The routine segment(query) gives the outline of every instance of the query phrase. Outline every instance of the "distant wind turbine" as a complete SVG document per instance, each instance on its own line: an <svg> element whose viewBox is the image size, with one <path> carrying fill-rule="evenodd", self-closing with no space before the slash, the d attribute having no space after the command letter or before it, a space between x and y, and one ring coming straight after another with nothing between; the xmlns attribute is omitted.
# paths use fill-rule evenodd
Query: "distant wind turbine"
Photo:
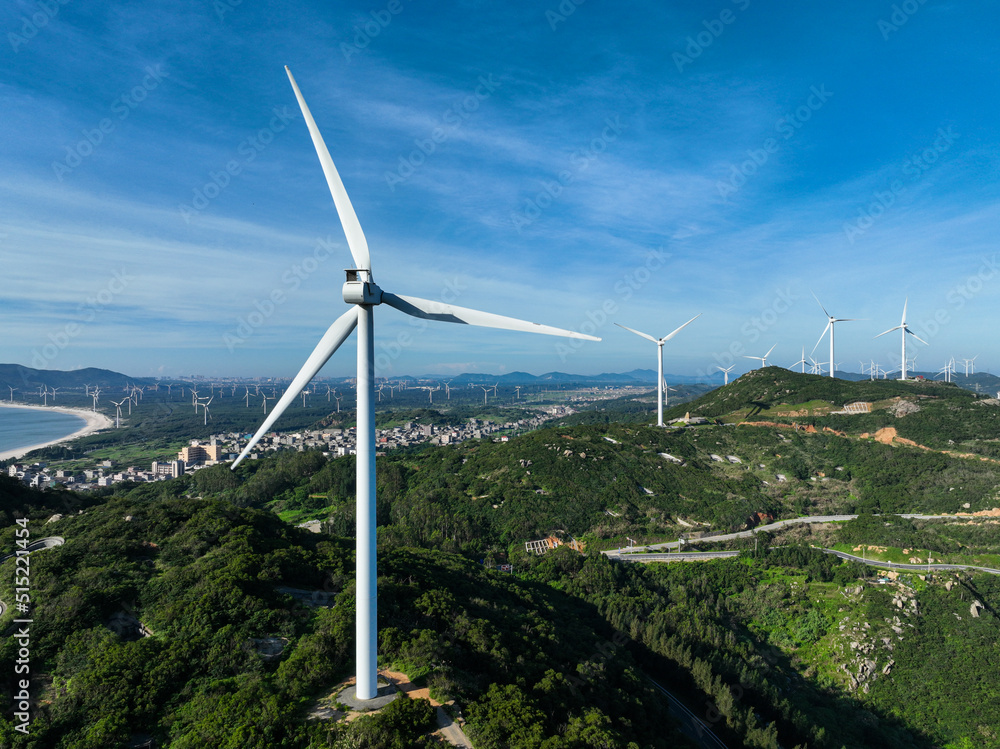
<svg viewBox="0 0 1000 749"><path fill-rule="evenodd" d="M716 368L724 373L724 385L728 385L728 376L731 371L735 366L734 364L727 368L723 368L716 365Z"/></svg>
<svg viewBox="0 0 1000 749"><path fill-rule="evenodd" d="M116 402L112 400L111 402L116 406L116 424L115 422L116 429L120 427L121 410L121 406L124 401Z"/></svg>
<svg viewBox="0 0 1000 749"><path fill-rule="evenodd" d="M791 365L792 367L796 366L801 365L801 373L805 373L805 369L806 359L804 352L804 347L802 347L802 352L800 360L799 360Z"/></svg>
<svg viewBox="0 0 1000 749"><path fill-rule="evenodd" d="M748 358L761 361L761 367L759 368L764 368L766 365L766 360L773 350L777 344L774 344L765 354L763 357L744 355L743 359L744 358Z"/></svg>
<svg viewBox="0 0 1000 749"><path fill-rule="evenodd" d="M901 330L901 344L902 348L901 357L900 380L906 380L907 365L906 350L906 336L910 335L925 345L930 345L909 329L906 322L906 316L908 301L908 296L904 301L904 307L900 325L894 327L874 337L877 338L887 334L896 330ZM888 375L889 371L884 374Z"/></svg>
<svg viewBox="0 0 1000 749"><path fill-rule="evenodd" d="M815 351L822 339L829 330L830 354L830 362L829 360L830 369L829 376L834 378L835 374L834 335L835 324L839 322L854 321L858 319L844 318L836 318L829 314L818 299L814 293L812 294L828 319L827 325L814 347L813 352Z"/></svg>
<svg viewBox="0 0 1000 749"><path fill-rule="evenodd" d="M674 337L684 328L696 319L702 314L700 313L689 320L662 338L656 338L650 335L617 323L614 323L624 329L657 344L657 360L658 366L657 383L663 383L663 345ZM663 427L663 394L662 389L658 387L657 414L657 426Z"/></svg>
<svg viewBox="0 0 1000 749"><path fill-rule="evenodd" d="M376 499L374 391L374 308L386 304L412 317L476 326L553 335L596 341L596 337L507 317L414 297L398 295L383 290L374 281L367 242L349 197L310 111L291 73L286 67L287 73L317 153L354 261L342 290L344 301L351 307L331 325L272 411L234 463L235 468L354 330L358 329L357 363L356 468L357 509L356 550L356 697L362 701L377 697Z"/></svg>

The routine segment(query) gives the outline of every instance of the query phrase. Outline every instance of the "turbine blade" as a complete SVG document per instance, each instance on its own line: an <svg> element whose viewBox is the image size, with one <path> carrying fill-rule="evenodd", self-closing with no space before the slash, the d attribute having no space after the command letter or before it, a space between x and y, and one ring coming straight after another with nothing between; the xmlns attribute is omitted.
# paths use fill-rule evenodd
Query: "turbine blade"
<svg viewBox="0 0 1000 749"><path fill-rule="evenodd" d="M821 308L825 315L829 318L831 317L827 311L825 309L814 292L811 291L811 292L818 304Z"/></svg>
<svg viewBox="0 0 1000 749"><path fill-rule="evenodd" d="M230 468L235 469L261 438L297 397L309 382L347 338L357 325L358 307L352 306L350 310L337 319L329 328L283 395L233 464Z"/></svg>
<svg viewBox="0 0 1000 749"><path fill-rule="evenodd" d="M650 341L658 343L659 342L655 337L641 332L618 323L613 323L616 325L637 335Z"/></svg>
<svg viewBox="0 0 1000 749"><path fill-rule="evenodd" d="M900 325L892 328L879 334L873 338L877 338L892 332L903 327L904 326Z"/></svg>
<svg viewBox="0 0 1000 749"><path fill-rule="evenodd" d="M819 344L822 340L831 326L831 323L828 321L827 325L811 351L811 354L814 353Z"/></svg>
<svg viewBox="0 0 1000 749"><path fill-rule="evenodd" d="M906 314L908 302L908 296L904 300L904 307L902 315L901 326L905 326L906 322Z"/></svg>
<svg viewBox="0 0 1000 749"><path fill-rule="evenodd" d="M776 344L774 344L766 353L762 359L766 359L766 357L770 355L773 350L776 346Z"/></svg>
<svg viewBox="0 0 1000 749"><path fill-rule="evenodd" d="M917 340L926 345L930 345L929 344L907 328L904 328L905 332L913 336Z"/></svg>
<svg viewBox="0 0 1000 749"><path fill-rule="evenodd" d="M685 327L702 315L700 313L689 320L666 336L659 340L665 342L671 339Z"/></svg>
<svg viewBox="0 0 1000 749"><path fill-rule="evenodd" d="M367 242L346 190L318 128L289 68L286 65L285 69L302 112L324 173L353 258L358 269L372 270Z"/></svg>
<svg viewBox="0 0 1000 749"><path fill-rule="evenodd" d="M576 332L504 316L410 296L398 295L383 291L382 301L400 311L412 316L431 320L551 335L595 341L600 341L600 338Z"/></svg>

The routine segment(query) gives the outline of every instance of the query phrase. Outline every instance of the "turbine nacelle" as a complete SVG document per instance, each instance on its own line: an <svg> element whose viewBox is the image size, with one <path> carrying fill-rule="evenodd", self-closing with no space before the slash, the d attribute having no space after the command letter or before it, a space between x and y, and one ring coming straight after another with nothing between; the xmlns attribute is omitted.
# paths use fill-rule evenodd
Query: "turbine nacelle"
<svg viewBox="0 0 1000 749"><path fill-rule="evenodd" d="M382 290L372 279L371 271L367 269L346 269L346 281L343 287L343 296L345 303L361 305L378 305L382 303Z"/></svg>

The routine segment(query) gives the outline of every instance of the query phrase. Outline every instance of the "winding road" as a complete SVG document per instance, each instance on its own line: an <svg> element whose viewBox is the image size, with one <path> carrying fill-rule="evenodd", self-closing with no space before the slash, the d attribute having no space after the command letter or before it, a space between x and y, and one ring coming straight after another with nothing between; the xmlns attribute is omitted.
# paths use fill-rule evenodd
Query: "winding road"
<svg viewBox="0 0 1000 749"><path fill-rule="evenodd" d="M757 532L777 530L790 525L838 522L844 522L855 519L859 515L836 515L814 516L787 519L760 526L750 530L718 535L708 536L687 542L694 543L699 541L710 542L726 541L735 539L753 537ZM648 552L655 550L678 549L682 545L681 541L665 542L665 543L605 550L601 552L609 557L618 558L625 554L632 557L638 548ZM901 518L923 520L950 519L972 519L976 516L969 514L941 515L908 514L887 513Z"/></svg>

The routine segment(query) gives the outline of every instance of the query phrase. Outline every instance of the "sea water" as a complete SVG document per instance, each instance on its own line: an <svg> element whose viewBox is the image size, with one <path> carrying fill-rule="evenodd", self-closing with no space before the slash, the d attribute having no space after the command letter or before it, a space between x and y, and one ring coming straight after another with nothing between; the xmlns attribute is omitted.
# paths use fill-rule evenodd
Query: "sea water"
<svg viewBox="0 0 1000 749"><path fill-rule="evenodd" d="M64 438L86 426L86 420L78 416L45 409L2 407L0 411L0 453L15 450Z"/></svg>

